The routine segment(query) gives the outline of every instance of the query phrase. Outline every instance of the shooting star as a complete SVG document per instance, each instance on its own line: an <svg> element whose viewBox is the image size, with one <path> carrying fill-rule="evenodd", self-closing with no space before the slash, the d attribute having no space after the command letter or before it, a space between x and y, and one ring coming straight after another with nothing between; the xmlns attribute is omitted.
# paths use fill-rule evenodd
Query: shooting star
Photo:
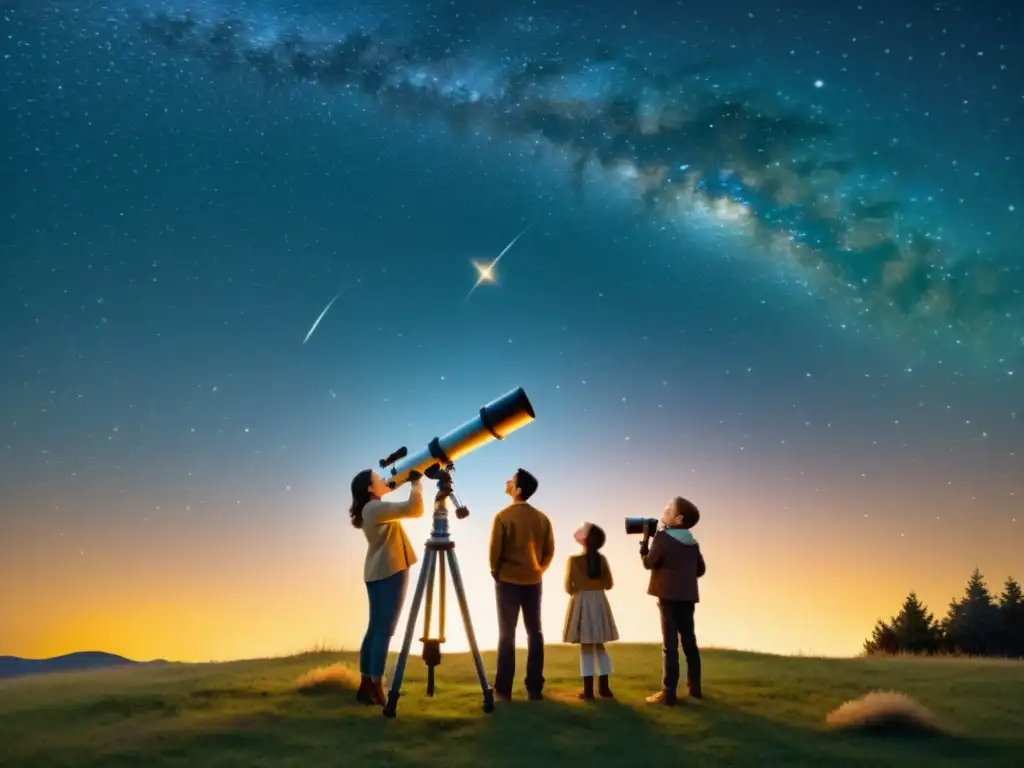
<svg viewBox="0 0 1024 768"><path fill-rule="evenodd" d="M305 345L318 326L321 321L333 304L342 293L344 289L341 290L326 306L320 314L308 332L302 344Z"/></svg>
<svg viewBox="0 0 1024 768"><path fill-rule="evenodd" d="M532 223L519 233L499 254L490 264L486 265L474 264L479 274L478 278L476 282L464 299L464 302L468 300L475 290L484 282L495 282L494 269L500 260L530 228Z"/></svg>

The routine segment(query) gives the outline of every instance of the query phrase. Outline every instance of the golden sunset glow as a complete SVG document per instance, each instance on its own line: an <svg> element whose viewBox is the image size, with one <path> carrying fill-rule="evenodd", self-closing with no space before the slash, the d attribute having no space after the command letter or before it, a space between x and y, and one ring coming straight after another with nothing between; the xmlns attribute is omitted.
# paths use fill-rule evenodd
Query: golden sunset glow
<svg viewBox="0 0 1024 768"><path fill-rule="evenodd" d="M15 536L0 544L0 582L20 585L0 593L4 652L30 657L46 657L84 649L100 649L136 659L219 660L293 653L319 645L357 649L365 629L367 602L362 578L363 537L348 525L343 502L329 507L317 498L304 500L316 513L314 526L299 527L263 508L247 510L252 520L273 520L272 527L240 524L197 535L168 518L130 526L111 539L69 529L55 541L44 520L19 522ZM898 530L883 517L863 519L850 502L833 502L827 510L810 500L774 520L768 510L760 520L737 511L760 503L741 486L730 493L700 494L705 515L695 532L709 563L698 609L698 636L703 645L814 655L856 655L876 619L892 615L912 588L939 615L978 562L972 528L941 525L942 509L934 505L928 530ZM658 641L658 614L637 554L638 538L624 535L618 508L637 512L641 499L614 504L552 488L536 501L556 523L556 558L544 582L544 618L546 642L559 642L567 597L561 588L565 559L577 549L571 537L577 520L590 519L605 527L609 541L604 549L616 579L609 597L624 641ZM466 521L451 520L477 637L482 649L494 649L497 638L494 592L486 561L491 510L505 502L491 482L485 490L474 481L462 490L473 511ZM1012 537L991 544L981 567L995 587L1020 564ZM446 652L466 651L465 635L449 582ZM405 525L418 552L429 533L432 488L426 487L428 514ZM419 565L413 568L403 616L391 650L399 650ZM657 516L659 499L652 495L644 508ZM413 650L420 653L418 625Z"/></svg>

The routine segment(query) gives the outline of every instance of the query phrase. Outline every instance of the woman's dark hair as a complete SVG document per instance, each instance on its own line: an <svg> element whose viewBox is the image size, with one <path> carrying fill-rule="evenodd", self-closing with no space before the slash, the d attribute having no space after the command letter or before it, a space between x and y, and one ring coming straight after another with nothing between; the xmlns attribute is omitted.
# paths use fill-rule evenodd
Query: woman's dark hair
<svg viewBox="0 0 1024 768"><path fill-rule="evenodd" d="M363 527L363 509L369 501L375 498L370 491L373 469L365 469L356 474L351 483L352 502L349 512L352 525L358 529Z"/></svg>
<svg viewBox="0 0 1024 768"><path fill-rule="evenodd" d="M597 525L591 524L588 530L585 541L586 547L587 570L589 579L600 579L602 572L602 563L599 551L604 544L606 539L604 531Z"/></svg>

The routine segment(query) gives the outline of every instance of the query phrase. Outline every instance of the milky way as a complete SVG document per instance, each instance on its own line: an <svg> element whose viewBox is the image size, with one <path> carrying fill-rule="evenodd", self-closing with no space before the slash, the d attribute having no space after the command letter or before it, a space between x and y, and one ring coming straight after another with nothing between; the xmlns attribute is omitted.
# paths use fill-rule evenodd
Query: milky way
<svg viewBox="0 0 1024 768"><path fill-rule="evenodd" d="M635 54L599 43L569 45L556 40L548 54L524 54L525 44L502 42L486 29L514 29L518 41L544 25L537 20L504 19L494 10L473 13L448 7L447 13L422 13L423 23L390 21L359 26L342 35L325 38L294 23L283 32L280 19L201 12L148 14L138 28L152 42L183 56L199 58L218 71L246 69L274 85L305 81L327 89L342 89L421 120L441 120L455 129L521 138L559 154L581 196L588 176L627 188L652 218L678 226L723 226L772 264L800 274L807 284L868 321L902 333L918 333L954 342L989 343L996 349L1019 348L1023 298L1019 254L981 249L900 223L905 202L871 179L842 127L782 105L757 92L730 92L707 84L714 62L654 69Z"/></svg>

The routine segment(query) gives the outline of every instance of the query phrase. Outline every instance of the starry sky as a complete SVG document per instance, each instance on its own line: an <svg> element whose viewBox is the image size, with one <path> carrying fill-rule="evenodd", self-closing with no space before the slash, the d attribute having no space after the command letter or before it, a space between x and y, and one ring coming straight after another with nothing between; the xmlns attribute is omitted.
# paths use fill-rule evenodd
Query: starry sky
<svg viewBox="0 0 1024 768"><path fill-rule="evenodd" d="M610 597L624 641L657 641L659 623L624 515L657 516L670 496L685 494L703 510L696 533L708 563L697 620L702 644L786 653L855 654L877 618L890 616L911 588L940 615L977 565L995 588L1009 575L1023 576L1024 264L1024 60L1014 37L1024 19L998 0L968 2L752 3L432 3L242 2L90 3L11 1L0 12L0 179L0 653L39 657L95 648L136 658L225 659L295 652L319 643L356 648L366 622L362 536L348 525L349 479L402 444L415 452L515 386L526 388L538 420L459 462L455 487L473 514L452 524L480 645L494 648L497 628L485 554L491 516L505 503L504 480L522 465L541 481L534 501L556 524L557 559L544 584L547 639L558 642L566 602L560 583L579 520L604 525L616 586ZM527 232L467 301L477 271L526 226ZM406 525L417 547L430 530L427 518ZM466 647L453 612L447 648ZM326 304L341 292L306 344L302 341Z"/></svg>

